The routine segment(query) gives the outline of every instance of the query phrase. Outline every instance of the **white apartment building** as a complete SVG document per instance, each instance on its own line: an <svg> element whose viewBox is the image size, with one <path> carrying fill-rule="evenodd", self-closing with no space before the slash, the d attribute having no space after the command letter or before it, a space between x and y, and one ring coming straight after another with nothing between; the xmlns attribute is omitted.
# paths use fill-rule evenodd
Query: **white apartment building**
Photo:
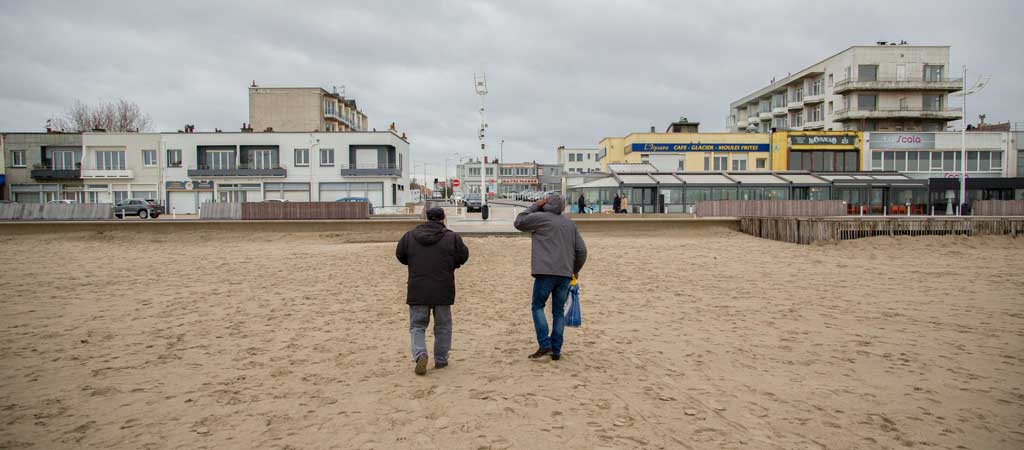
<svg viewBox="0 0 1024 450"><path fill-rule="evenodd" d="M949 107L949 94L962 90L962 79L954 76L949 65L949 46L919 46L886 44L872 46L853 46L806 68L797 71L731 103L727 123L730 131L768 132L772 130L843 130L904 132L915 131L945 131L949 122L962 118L961 108Z"/></svg>
<svg viewBox="0 0 1024 450"><path fill-rule="evenodd" d="M569 174L600 172L600 149L594 148L567 148L563 146L559 146L557 150L558 158L558 164L562 165L564 173Z"/></svg>
<svg viewBox="0 0 1024 450"><path fill-rule="evenodd" d="M385 212L388 207L403 206L409 198L409 143L393 132L311 133L248 132L216 133L90 133L77 134L49 133L14 133L5 135L5 157L17 163L6 170L10 199L25 203L36 203L59 199L68 199L86 203L112 203L127 198L150 198L164 203L170 211L181 214L195 213L203 202L256 202L268 199L284 199L292 201L333 201L343 197L368 197L375 207Z"/></svg>

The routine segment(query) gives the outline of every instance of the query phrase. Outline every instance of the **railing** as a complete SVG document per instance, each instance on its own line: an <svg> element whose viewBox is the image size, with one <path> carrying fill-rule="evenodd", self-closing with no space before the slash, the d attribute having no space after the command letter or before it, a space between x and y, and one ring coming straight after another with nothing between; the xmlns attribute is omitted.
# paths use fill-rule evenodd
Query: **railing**
<svg viewBox="0 0 1024 450"><path fill-rule="evenodd" d="M64 167L66 166L55 167L50 164L34 164L31 169L30 176L35 179L40 180L58 180L81 179L81 164L77 163L72 167Z"/></svg>
<svg viewBox="0 0 1024 450"><path fill-rule="evenodd" d="M401 169L395 164L386 163L384 164L340 164L340 174L343 176L401 176Z"/></svg>
<svg viewBox="0 0 1024 450"><path fill-rule="evenodd" d="M961 90L963 81L963 78L900 79L888 77L877 77L876 79L864 80L856 78L850 78L837 81L834 86L833 90L838 93L848 90L855 89L930 89Z"/></svg>
<svg viewBox="0 0 1024 450"><path fill-rule="evenodd" d="M187 171L189 176L212 177L253 176L283 177L287 174L286 169L283 165L277 164L232 164L225 167L215 167L205 164L190 165Z"/></svg>
<svg viewBox="0 0 1024 450"><path fill-rule="evenodd" d="M846 107L835 110L834 113L836 119L847 118L855 113L868 117L874 115L886 117L889 116L898 117L902 114L907 114L922 117L934 116L939 118L950 117L962 112L962 108L958 107L932 108L916 106L899 106L895 107L878 107L869 109L856 107Z"/></svg>

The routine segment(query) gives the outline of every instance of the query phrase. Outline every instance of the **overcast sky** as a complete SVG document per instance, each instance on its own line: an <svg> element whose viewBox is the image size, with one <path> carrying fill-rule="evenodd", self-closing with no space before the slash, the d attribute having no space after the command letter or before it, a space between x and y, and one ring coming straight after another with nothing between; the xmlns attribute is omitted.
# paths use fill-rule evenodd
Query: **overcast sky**
<svg viewBox="0 0 1024 450"><path fill-rule="evenodd" d="M969 100L969 119L986 112L989 121L1024 121L1023 1L739 1L538 1L534 2L332 1L302 2L223 2L69 1L61 2L5 0L0 5L0 131L41 131L47 118L60 113L77 98L87 102L121 98L133 100L152 116L157 131L174 131L191 122L200 130L236 130L248 119L247 88L253 80L264 86L342 86L369 116L370 126L384 130L391 121L410 136L413 161L430 161L432 176L441 176L443 159L452 152L477 153L478 98L473 91L473 73L486 70L490 92L486 98L492 155L503 138L506 161L554 162L557 145L595 147L601 138L657 127L659 132L681 115L700 122L702 131L723 131L729 103L792 71L796 71L852 45L899 40L922 45L951 45L951 73L967 63L971 81L979 74L992 74L991 86Z"/></svg>

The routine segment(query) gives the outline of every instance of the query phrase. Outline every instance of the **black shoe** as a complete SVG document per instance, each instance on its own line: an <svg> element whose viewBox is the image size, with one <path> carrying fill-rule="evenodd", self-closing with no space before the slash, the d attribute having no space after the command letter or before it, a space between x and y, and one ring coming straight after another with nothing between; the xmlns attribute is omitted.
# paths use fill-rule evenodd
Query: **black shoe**
<svg viewBox="0 0 1024 450"><path fill-rule="evenodd" d="M434 369L442 369L447 367L449 363L445 362L435 362Z"/></svg>
<svg viewBox="0 0 1024 450"><path fill-rule="evenodd" d="M420 355L416 360L415 373L418 375L426 375L427 365L428 359L426 355Z"/></svg>
<svg viewBox="0 0 1024 450"><path fill-rule="evenodd" d="M551 349L538 349L536 352L528 356L528 358L533 359L537 359L545 356L551 353Z"/></svg>
<svg viewBox="0 0 1024 450"><path fill-rule="evenodd" d="M556 354L552 353L551 355L551 359L554 361L556 361L560 360L560 354Z"/></svg>

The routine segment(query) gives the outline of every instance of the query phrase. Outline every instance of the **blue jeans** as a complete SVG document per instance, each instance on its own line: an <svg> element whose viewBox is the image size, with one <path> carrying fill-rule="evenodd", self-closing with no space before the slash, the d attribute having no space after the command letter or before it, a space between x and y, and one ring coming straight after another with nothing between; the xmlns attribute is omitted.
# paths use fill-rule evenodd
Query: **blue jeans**
<svg viewBox="0 0 1024 450"><path fill-rule="evenodd" d="M553 354L560 354L563 341L563 333L565 321L564 309L568 294L571 278L551 275L535 275L532 302L532 315L538 342L540 349L550 349ZM552 300L552 328L549 335L548 325L545 316L545 307L549 295Z"/></svg>

